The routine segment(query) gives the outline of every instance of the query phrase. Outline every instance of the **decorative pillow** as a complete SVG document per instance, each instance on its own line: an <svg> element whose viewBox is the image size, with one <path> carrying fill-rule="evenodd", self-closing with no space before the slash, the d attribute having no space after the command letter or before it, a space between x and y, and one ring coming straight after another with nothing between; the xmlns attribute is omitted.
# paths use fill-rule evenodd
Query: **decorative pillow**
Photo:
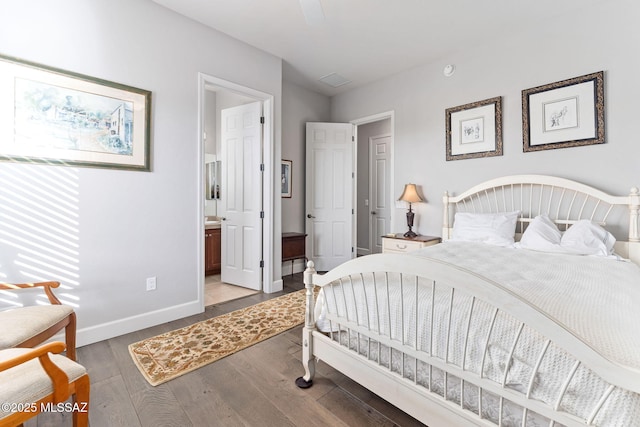
<svg viewBox="0 0 640 427"><path fill-rule="evenodd" d="M459 212L455 214L452 240L461 241L480 242L500 246L512 246L514 243L515 229L519 211L514 212L494 213L481 213L483 214Z"/></svg>
<svg viewBox="0 0 640 427"><path fill-rule="evenodd" d="M545 214L536 216L526 229L522 236L518 245L521 248L546 252L562 252L561 243L562 234L553 221Z"/></svg>
<svg viewBox="0 0 640 427"><path fill-rule="evenodd" d="M580 220L571 226L563 235L561 241L561 246L565 252L582 255L586 255L609 256L613 254L613 250L616 240L614 236L598 224L590 220Z"/></svg>
<svg viewBox="0 0 640 427"><path fill-rule="evenodd" d="M579 255L609 256L613 254L613 248L616 241L615 237L598 224L590 220L579 220L562 234L546 214L535 217L523 234L517 247L531 250Z"/></svg>

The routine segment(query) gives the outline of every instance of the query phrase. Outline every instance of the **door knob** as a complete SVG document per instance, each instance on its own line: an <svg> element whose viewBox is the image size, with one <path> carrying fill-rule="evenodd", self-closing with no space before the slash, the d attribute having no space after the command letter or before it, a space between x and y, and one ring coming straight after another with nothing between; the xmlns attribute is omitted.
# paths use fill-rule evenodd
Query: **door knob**
<svg viewBox="0 0 640 427"><path fill-rule="evenodd" d="M316 217L310 214L307 214L307 218L311 219L312 218L316 218Z"/></svg>
<svg viewBox="0 0 640 427"><path fill-rule="evenodd" d="M376 215L376 213L377 212L373 211L372 210L371 215Z"/></svg>
<svg viewBox="0 0 640 427"><path fill-rule="evenodd" d="M226 217L222 217L221 219L222 221L226 221Z"/></svg>

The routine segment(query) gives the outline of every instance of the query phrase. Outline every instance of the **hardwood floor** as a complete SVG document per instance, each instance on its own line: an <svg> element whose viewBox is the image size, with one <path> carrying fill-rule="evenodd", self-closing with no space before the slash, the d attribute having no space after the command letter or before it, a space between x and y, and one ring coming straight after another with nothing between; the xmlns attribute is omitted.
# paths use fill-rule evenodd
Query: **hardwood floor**
<svg viewBox="0 0 640 427"><path fill-rule="evenodd" d="M296 387L293 380L304 373L300 362L301 350L301 326L288 331L166 383L155 387L149 385L134 365L127 348L130 343L216 316L281 295L261 293L208 307L204 313L78 348L78 361L88 369L91 381L90 427L141 426L348 426L421 426L422 424L322 362L318 365L313 387L303 390ZM45 413L25 423L25 427L71 426L71 415L62 413ZM303 288L301 273L285 277L285 293Z"/></svg>

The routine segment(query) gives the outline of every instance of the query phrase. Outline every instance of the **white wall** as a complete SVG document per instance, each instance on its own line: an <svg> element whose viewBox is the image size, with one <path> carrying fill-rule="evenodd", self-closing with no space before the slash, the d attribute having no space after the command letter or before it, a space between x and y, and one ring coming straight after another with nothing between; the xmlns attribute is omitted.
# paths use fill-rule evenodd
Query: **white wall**
<svg viewBox="0 0 640 427"><path fill-rule="evenodd" d="M204 99L205 108L203 120L204 127L204 131L206 135L204 139L204 153L212 156L217 156L217 146L219 145L218 138L218 126L216 113L217 97L217 92L210 90L206 90L204 94L205 100Z"/></svg>
<svg viewBox="0 0 640 427"><path fill-rule="evenodd" d="M330 120L330 98L308 90L292 83L283 82L282 94L283 98L282 145L282 159L292 160L292 198L282 198L282 214L283 232L303 232L305 228L305 156L306 122L325 122Z"/></svg>
<svg viewBox="0 0 640 427"><path fill-rule="evenodd" d="M197 192L197 184L201 179L201 155L197 132L198 96L198 71L275 95L275 158L280 159L281 60L178 15L148 0L28 0L20 2L4 2L0 16L0 53L152 91L152 172L140 172L0 163L0 280L15 282L36 280L40 277L61 278L66 286L64 299L76 305L78 316L78 344L82 345L198 312L202 309L200 282L204 274L197 252L204 235L198 224L202 216L202 195ZM280 203L269 207L273 212L275 236L280 236ZM145 277L157 276L157 291L145 292ZM274 255L274 271L280 280L280 253Z"/></svg>
<svg viewBox="0 0 640 427"><path fill-rule="evenodd" d="M332 121L347 121L385 111L395 110L395 187L392 194L400 194L402 183L411 182L421 185L429 203L417 205L416 225L419 233L437 235L441 233L441 197L445 189L456 194L481 181L499 176L523 173L552 174L581 181L620 195L628 194L630 187L640 185L640 148L636 133L640 87L637 74L640 67L640 58L634 50L640 41L636 20L640 10L640 4L629 0L612 0L581 10L577 10L566 16L547 20L534 29L520 34L509 34L487 46L472 46L456 54L334 97L332 101ZM606 144L529 153L522 152L521 90L590 73L605 70ZM445 109L497 96L503 96L503 124L504 156L494 158L445 161ZM443 77L442 68L450 62L457 66L456 74L449 78ZM397 214L392 229L402 231L404 214Z"/></svg>
<svg viewBox="0 0 640 427"><path fill-rule="evenodd" d="M281 198L282 210L282 232L305 232L305 158L306 122L325 122L330 120L330 98L311 91L289 82L283 82L282 91L282 159L292 160L292 198ZM304 264L302 260L295 260L294 265L294 271L302 271ZM284 273L291 271L291 266L289 262L283 268Z"/></svg>

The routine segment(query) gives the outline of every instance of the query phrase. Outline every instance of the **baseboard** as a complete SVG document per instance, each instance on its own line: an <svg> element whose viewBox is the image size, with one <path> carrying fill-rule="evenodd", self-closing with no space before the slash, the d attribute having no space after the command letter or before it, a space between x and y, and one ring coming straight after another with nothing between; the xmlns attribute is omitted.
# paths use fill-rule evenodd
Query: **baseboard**
<svg viewBox="0 0 640 427"><path fill-rule="evenodd" d="M369 248L364 248L358 247L357 250L357 256L362 256L369 255L371 252Z"/></svg>
<svg viewBox="0 0 640 427"><path fill-rule="evenodd" d="M203 305L201 301L192 301L186 303L121 319L98 325L88 327L77 330L76 339L76 346L79 347L91 344L136 331L203 312ZM57 339L64 341L64 335L60 335Z"/></svg>
<svg viewBox="0 0 640 427"><path fill-rule="evenodd" d="M78 329L76 335L76 346L80 347L126 334L164 323L180 319L203 312L204 306L201 301L197 300L182 304L132 316L101 324L84 328ZM282 291L283 287L283 280L277 280L273 282L271 289L265 289L266 293ZM64 335L60 334L51 338L54 340L64 341Z"/></svg>
<svg viewBox="0 0 640 427"><path fill-rule="evenodd" d="M283 290L283 280L281 279L279 280L275 280L272 284L270 288L266 287L264 287L263 292L266 293L273 293L278 292Z"/></svg>

